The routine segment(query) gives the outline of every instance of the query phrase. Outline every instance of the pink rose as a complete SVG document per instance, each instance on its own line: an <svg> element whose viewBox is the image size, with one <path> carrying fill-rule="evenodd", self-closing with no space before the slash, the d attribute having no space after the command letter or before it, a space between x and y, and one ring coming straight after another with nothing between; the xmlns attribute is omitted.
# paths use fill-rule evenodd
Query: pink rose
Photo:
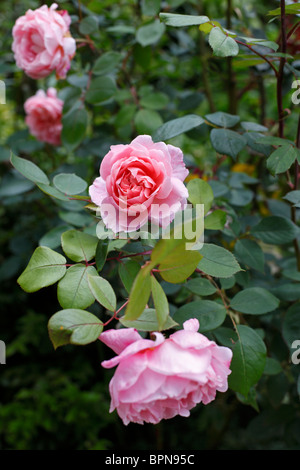
<svg viewBox="0 0 300 470"><path fill-rule="evenodd" d="M146 422L155 424L164 419L168 419L177 415L188 417L192 408L199 403L207 404L215 399L216 391L225 392L228 387L227 377L231 372L229 368L232 357L232 350L226 347L221 347L198 332L199 324L198 319L190 319L184 323L184 329L176 332L167 339L160 333L155 333L155 340L143 339L134 328L104 331L100 336L100 340L116 352L117 356L109 360L102 362L102 367L109 368L119 365L109 385L111 400L110 412L116 409L124 424L131 422L142 424Z"/></svg>
<svg viewBox="0 0 300 470"><path fill-rule="evenodd" d="M176 213L186 207L188 193L183 181L189 173L184 164L182 151L178 148L161 142L154 143L149 135L141 135L136 138L128 145L113 145L102 161L100 168L100 177L96 178L89 190L91 199L100 209L102 219L105 225L115 233L122 231L127 232L133 232L146 224L149 219L156 224L165 227L172 221Z"/></svg>
<svg viewBox="0 0 300 470"><path fill-rule="evenodd" d="M46 77L55 69L57 78L65 78L76 49L76 44L74 39L70 36L69 27L71 22L69 14L65 11L56 11L57 4L53 4L50 8L45 5L35 10L28 10L24 16L18 18L13 28L13 40L12 49L14 53L17 66L23 70L29 76L34 79L38 79Z"/></svg>
<svg viewBox="0 0 300 470"><path fill-rule="evenodd" d="M26 114L26 122L29 128L31 134L41 141L49 143L53 145L60 145L61 143L62 119L63 101L58 98L56 90L53 88L49 88L46 94L43 90L39 90L35 95L26 100L24 107Z"/></svg>

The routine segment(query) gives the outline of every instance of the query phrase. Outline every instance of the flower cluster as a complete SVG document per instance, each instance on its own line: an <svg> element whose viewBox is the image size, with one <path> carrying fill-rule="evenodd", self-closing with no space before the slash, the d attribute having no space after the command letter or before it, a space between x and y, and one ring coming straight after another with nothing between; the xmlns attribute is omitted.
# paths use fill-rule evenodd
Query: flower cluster
<svg viewBox="0 0 300 470"><path fill-rule="evenodd" d="M18 18L12 30L13 38L12 48L17 66L33 79L43 79L55 71L57 79L65 79L76 50L75 39L71 37L70 30L71 19L67 11L57 10L58 4L53 4L49 7L44 5L35 10L29 9L24 16ZM46 93L40 89L35 96L28 99L25 104L26 120L31 134L39 140L56 146L61 144L62 117L63 101L57 98L57 91L53 88L49 88Z"/></svg>
<svg viewBox="0 0 300 470"><path fill-rule="evenodd" d="M104 331L99 338L118 355L102 363L105 368L118 366L109 386L111 395L111 411L116 409L124 424L131 422L142 424L146 422L154 424L177 415L187 417L198 402L206 404L215 399L217 391L223 392L227 391L232 352L229 348L221 347L198 332L200 324L196 318L183 323L183 329L175 332L167 338L160 332L153 333L154 339L143 339L134 328L124 328ZM135 232L150 221L161 227L168 227L176 214L187 206L188 192L184 182L188 174L180 148L160 142L154 142L149 135L140 135L127 145L113 145L100 164L100 175L89 188L90 199L99 208L104 225L115 233L123 232ZM49 7L44 5L35 10L29 10L17 20L13 28L13 50L17 66L33 79L43 79L55 71L57 79L65 79L76 50L76 44L70 33L71 18L67 12L57 10L57 3ZM57 146L61 144L62 120L64 102L58 98L56 88L51 87L46 91L40 89L24 103L26 122L32 135L41 141Z"/></svg>

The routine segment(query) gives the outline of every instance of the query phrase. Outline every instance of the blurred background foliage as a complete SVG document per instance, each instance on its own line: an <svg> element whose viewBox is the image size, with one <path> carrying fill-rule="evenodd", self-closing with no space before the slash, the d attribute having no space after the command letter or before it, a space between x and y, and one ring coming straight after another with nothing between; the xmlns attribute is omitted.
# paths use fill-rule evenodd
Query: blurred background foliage
<svg viewBox="0 0 300 470"><path fill-rule="evenodd" d="M104 371L99 363L110 354L99 341L83 348L70 346L54 351L47 332L47 320L59 308L53 286L29 296L15 282L26 265L33 251L45 235L48 246L57 248L58 234L50 231L54 228L79 227L86 223L81 211L83 205L76 202L67 216L63 204L58 205L13 170L9 161L10 150L37 163L48 175L71 170L91 183L98 172L99 164L111 144L128 142L138 134L151 133L164 122L188 113L202 116L217 111L239 114L242 121L254 121L276 130L275 78L264 62L251 67L242 56L228 60L215 57L198 28L158 28L156 41L138 40L137 30L153 21L160 11L197 15L204 14L248 36L278 41L279 26L277 21L268 23L266 12L279 6L277 1L234 0L231 18L227 18L228 2L223 0L166 0L149 2L134 0L70 1L58 2L61 9L67 9L74 19L71 28L73 37L91 39L90 45L78 43L78 50L67 79L58 83L53 76L40 82L32 80L16 68L11 48L13 23L29 8L35 9L44 3L36 0L2 0L0 4L0 78L6 83L6 105L0 105L0 337L7 344L7 364L0 367L0 449L130 449L300 449L299 398L296 385L298 366L290 366L289 351L279 331L280 313L276 312L252 322L258 328L265 329L266 343L271 346L274 361L260 380L257 390L257 403L243 405L243 399L230 392L218 395L216 401L207 406L199 405L193 410L189 419L178 417L155 426L123 425L115 413L108 414L109 402L108 384L113 371ZM121 54L118 61L117 91L113 99L96 106L87 106L89 121L87 132L79 147L70 150L64 145L57 149L39 142L29 135L24 118L24 101L40 87L56 86L68 107L80 94L90 67L103 53L110 51ZM200 176L207 180L216 179L226 185L235 170L259 179L260 184L241 194L237 193L229 202L241 217L256 217L267 214L283 215L289 206L278 198L282 191L279 181L268 174L264 166L248 148L242 151L236 164L229 159L222 162L210 143L209 127L205 125L172 139L172 143L183 149L192 177ZM178 306L190 295L180 286L166 286L170 302ZM292 73L284 76L284 108L291 108L291 84L294 78ZM117 266L111 264L105 275L121 291L116 275ZM295 139L297 120L291 120L286 128L286 137ZM87 35L79 20L91 14L96 20L96 26L86 25ZM269 266L264 274L255 271L256 278L266 283L273 274ZM248 286L249 271L236 276L239 286ZM280 267L288 268L294 257L288 252ZM223 245L229 247L233 238L224 235ZM266 255L272 262L277 253L273 252ZM238 99L232 100L233 86ZM283 371L277 364L289 365Z"/></svg>

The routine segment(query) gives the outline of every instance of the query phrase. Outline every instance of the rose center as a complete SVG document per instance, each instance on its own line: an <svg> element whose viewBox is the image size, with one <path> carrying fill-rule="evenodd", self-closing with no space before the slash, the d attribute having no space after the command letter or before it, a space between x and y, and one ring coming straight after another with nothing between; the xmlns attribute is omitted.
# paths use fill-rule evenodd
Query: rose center
<svg viewBox="0 0 300 470"><path fill-rule="evenodd" d="M117 179L117 184L119 191L119 195L129 198L136 197L148 198L151 194L155 185L155 183L150 176L146 175L140 168L127 168L121 176Z"/></svg>
<svg viewBox="0 0 300 470"><path fill-rule="evenodd" d="M34 31L31 33L30 40L31 38L30 44L31 42L30 52L31 52L33 56L35 56L40 53L44 50L44 42L41 36L38 32Z"/></svg>

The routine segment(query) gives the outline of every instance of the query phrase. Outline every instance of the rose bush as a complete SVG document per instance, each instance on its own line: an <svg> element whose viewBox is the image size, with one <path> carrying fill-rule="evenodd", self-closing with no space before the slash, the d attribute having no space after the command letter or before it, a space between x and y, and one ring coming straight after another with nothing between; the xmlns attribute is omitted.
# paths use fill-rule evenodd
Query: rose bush
<svg viewBox="0 0 300 470"><path fill-rule="evenodd" d="M178 147L167 145L163 142L153 142L151 136L143 135L137 137L129 145L114 145L103 159L100 168L100 177L96 178L89 190L92 201L100 208L101 216L105 225L115 233L122 231L129 232L137 230L145 224L149 219L158 225L167 226L173 219L176 213L186 207L188 192L183 182L188 173L183 160L183 153Z"/></svg>
<svg viewBox="0 0 300 470"><path fill-rule="evenodd" d="M24 104L24 108L26 115L26 122L29 128L31 134L41 141L57 146L61 144L62 119L62 115L64 102L57 97L57 92L55 88L49 88L46 93L42 90L38 90L35 95L27 99Z"/></svg>
<svg viewBox="0 0 300 470"><path fill-rule="evenodd" d="M58 5L54 3L49 7L44 5L35 10L28 10L25 15L17 19L12 31L13 37L12 49L14 53L17 66L33 79L40 79L46 77L55 70L57 78L65 78L70 67L70 63L76 51L76 44L69 31L71 20L67 11L56 11Z"/></svg>
<svg viewBox="0 0 300 470"><path fill-rule="evenodd" d="M7 367L1 368L0 446L7 448L151 448L224 449L299 448L299 353L298 349L300 298L299 200L300 125L291 86L299 73L299 62L289 54L291 44L297 45L299 4L280 0L281 7L270 12L256 0L242 9L230 2L139 1L95 0L65 2L41 9L37 0L15 0L13 12L5 0L0 2L1 32L0 69L6 83L0 82L2 95L6 85L7 105L0 107L1 286L0 303L9 314L0 316L1 339L7 344ZM188 250L186 240L195 239L194 225L204 226L203 242ZM164 227L154 233L128 234L149 221ZM191 225L169 223L183 209L187 215L192 205ZM120 426L119 412L125 423L166 421L160 427ZM19 70L10 53L13 40L25 73ZM69 45L79 44L68 74L61 80L70 62ZM25 67L35 75L46 74L37 82L27 77ZM55 90L64 103L59 119L61 103L53 104ZM61 134L54 145L45 145L55 134ZM197 217L198 205L204 206L204 218ZM114 360L104 343L116 350ZM31 110L25 118L24 103ZM104 223L116 233L105 231ZM15 22L15 39L10 35ZM65 49L63 40L72 39Z"/></svg>
<svg viewBox="0 0 300 470"><path fill-rule="evenodd" d="M216 391L225 392L228 387L227 377L230 373L230 364L233 352L227 347L221 347L198 332L199 324L198 319L191 319L183 323L183 329L172 334L166 340L161 333L154 333L155 340L143 339L134 328L114 330L107 330L100 335L99 339L116 352L117 356L101 363L106 368L118 366L109 386L111 397L110 411L117 410L125 425L131 422L142 424L146 422L156 424L163 419L169 419L177 415L188 417L191 409L201 402L206 405L216 398Z"/></svg>

